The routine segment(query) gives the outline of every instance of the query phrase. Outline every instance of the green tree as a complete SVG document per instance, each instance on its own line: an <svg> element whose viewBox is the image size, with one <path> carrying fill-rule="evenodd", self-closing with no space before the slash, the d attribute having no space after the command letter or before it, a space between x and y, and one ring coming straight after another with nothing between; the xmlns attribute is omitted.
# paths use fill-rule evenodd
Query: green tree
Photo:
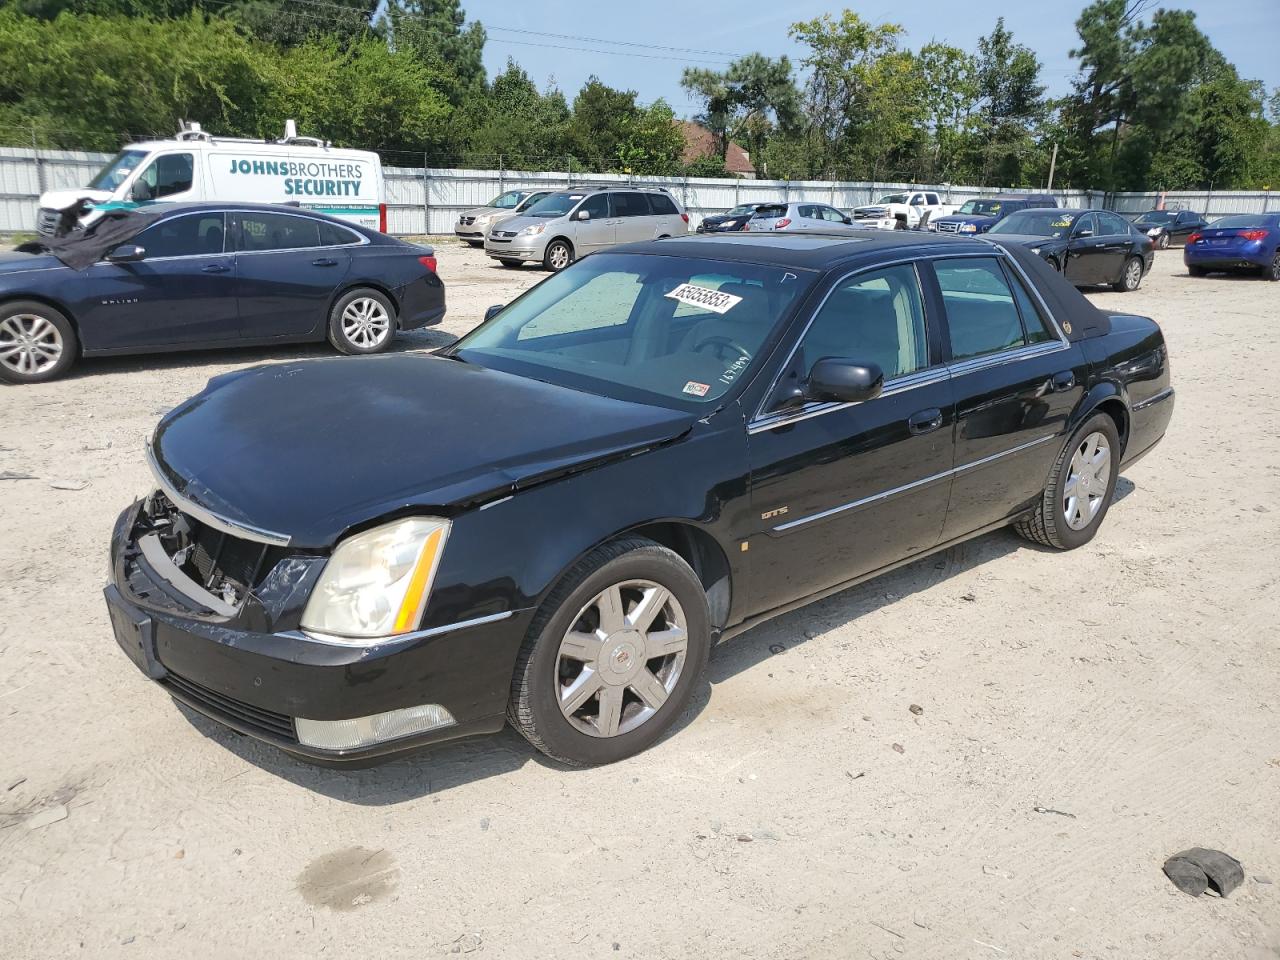
<svg viewBox="0 0 1280 960"><path fill-rule="evenodd" d="M467 24L466 15L459 0L387 0L386 13L393 49L412 52L428 63L446 65L457 79L450 99L457 105L464 99L482 94L485 80L482 56L487 34L478 20Z"/></svg>
<svg viewBox="0 0 1280 960"><path fill-rule="evenodd" d="M638 109L628 117L615 153L623 171L640 175L673 176L680 172L684 140L671 108L660 98L646 108Z"/></svg>
<svg viewBox="0 0 1280 960"><path fill-rule="evenodd" d="M682 78L682 86L705 104L697 119L715 136L721 161L726 157L729 142L741 142L751 153L759 153L773 130L788 130L796 124L800 110L799 94L793 80L791 64L785 55L775 60L758 53L753 53L731 63L725 71L720 72L699 68L686 68Z"/></svg>
<svg viewBox="0 0 1280 960"><path fill-rule="evenodd" d="M632 128L640 111L636 103L636 92L619 90L606 85L593 75L587 81L574 99L570 127L571 149L581 163L614 162L619 158L619 150Z"/></svg>
<svg viewBox="0 0 1280 960"><path fill-rule="evenodd" d="M930 141L928 179L952 182L963 180L968 172L964 157L973 151L971 143L975 125L974 114L980 99L977 59L961 49L932 41L921 49L916 59L921 81L923 100L921 105L929 125Z"/></svg>
<svg viewBox="0 0 1280 960"><path fill-rule="evenodd" d="M1041 64L1030 48L1015 42L1001 16L992 32L978 41L977 90L981 105L978 114L979 131L981 139L981 177L983 181L1022 185L1026 182L1028 162L1036 151L1031 130L1045 116L1044 87L1039 81Z"/></svg>
<svg viewBox="0 0 1280 960"><path fill-rule="evenodd" d="M505 70L495 76L485 96L471 98L458 113L455 124L455 142L463 147L464 157L479 166L494 166L500 162L508 167L526 169L561 169L571 149L570 128L570 109L562 93L553 88L541 93L524 70L514 60L508 59Z"/></svg>
<svg viewBox="0 0 1280 960"><path fill-rule="evenodd" d="M348 42L362 38L374 31L373 21L380 0L325 0L325 7L303 6L291 0L235 0L222 9L222 14L254 36L267 42L286 47L297 46L309 37L320 35L334 35Z"/></svg>

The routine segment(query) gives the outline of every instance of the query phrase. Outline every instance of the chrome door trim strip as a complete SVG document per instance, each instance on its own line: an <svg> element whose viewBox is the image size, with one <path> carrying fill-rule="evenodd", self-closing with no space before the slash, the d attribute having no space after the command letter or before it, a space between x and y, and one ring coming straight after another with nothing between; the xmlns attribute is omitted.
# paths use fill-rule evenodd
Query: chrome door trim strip
<svg viewBox="0 0 1280 960"><path fill-rule="evenodd" d="M1057 433L1022 443L1012 448L948 470L912 482L898 487L775 526L771 530L779 533L879 501L887 499L934 482L948 478L977 467L982 466L1058 438Z"/></svg>
<svg viewBox="0 0 1280 960"><path fill-rule="evenodd" d="M1137 412L1171 397L1174 393L1174 388L1168 387L1149 398L1133 406L1131 412Z"/></svg>
<svg viewBox="0 0 1280 960"><path fill-rule="evenodd" d="M314 642L350 648L370 648L392 643L408 642L437 636L475 626L502 621L513 616L513 611L508 610L498 613L426 629L391 636L375 638L340 638L330 635L299 630L279 632L274 635L284 638Z"/></svg>
<svg viewBox="0 0 1280 960"><path fill-rule="evenodd" d="M204 524L237 537L274 546L288 546L292 542L289 535L268 530L220 516L181 494L165 476L160 468L153 447L148 444L147 451L148 464L162 492L183 512L191 515Z"/></svg>
<svg viewBox="0 0 1280 960"><path fill-rule="evenodd" d="M785 426L827 413L850 408L866 401L851 402L829 401L811 401L798 408L752 421L748 426L748 435ZM894 395L912 388L925 386L948 380L951 372L944 366L928 368L888 381L876 399Z"/></svg>

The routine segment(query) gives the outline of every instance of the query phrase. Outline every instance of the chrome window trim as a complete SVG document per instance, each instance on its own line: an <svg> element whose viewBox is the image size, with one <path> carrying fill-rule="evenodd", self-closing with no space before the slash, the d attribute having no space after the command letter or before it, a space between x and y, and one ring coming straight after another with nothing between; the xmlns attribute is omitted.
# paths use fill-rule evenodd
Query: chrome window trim
<svg viewBox="0 0 1280 960"><path fill-rule="evenodd" d="M383 637L371 638L341 638L320 633L313 633L300 630L278 632L274 635L284 638L312 642L348 648L366 649L389 644L408 642L437 636L475 626L501 621L513 616L513 611L508 610L467 620L411 632Z"/></svg>
<svg viewBox="0 0 1280 960"><path fill-rule="evenodd" d="M933 366L889 380L879 396L890 396L914 387L929 385L949 378L1008 363L1069 349L1071 344L1053 313L1019 263L995 242L977 237L992 251L950 253L894 260L858 268L839 277L812 312L796 342L783 361L761 400L754 416L748 423L748 435L754 434L857 405L852 403L813 401L793 410L766 415L764 406L829 298L847 280L860 274L903 264L917 265L925 260L931 264L941 260L996 257L1009 265L1049 322L1058 339L1013 348L999 352ZM921 284L922 305L924 290Z"/></svg>
<svg viewBox="0 0 1280 960"><path fill-rule="evenodd" d="M887 499L920 487L952 477L966 471L1023 451L1058 438L1060 434L1051 434L1018 445L1006 450L888 490L775 526L771 530L779 533L879 501Z"/></svg>
<svg viewBox="0 0 1280 960"><path fill-rule="evenodd" d="M274 546L287 546L292 542L289 535L264 529L223 517L189 499L176 490L160 469L153 447L149 444L147 448L148 464L160 489L182 512L187 513L206 525L238 537Z"/></svg>
<svg viewBox="0 0 1280 960"><path fill-rule="evenodd" d="M257 251L243 250L230 251L238 255L252 255L288 253L310 250L339 249L369 245L371 240L356 231L345 228L359 238L357 242L332 245L320 245L313 247L299 247ZM310 221L318 224L326 222L315 216L300 212L276 210L263 211L238 209L225 211L227 215L235 218L237 231L240 227L240 216L245 215L267 215L293 217Z"/></svg>
<svg viewBox="0 0 1280 960"><path fill-rule="evenodd" d="M206 216L216 213L221 213L223 220L224 244L222 252L213 253L208 252L195 254L177 255L161 257L147 257L140 261L134 262L165 262L227 256L234 256L233 251L228 251L226 240L228 211L188 211L161 218L140 232L137 236L153 227L176 221L185 217ZM115 266L121 266L104 259L96 262L90 266L104 265ZM127 243L133 241L123 241Z"/></svg>

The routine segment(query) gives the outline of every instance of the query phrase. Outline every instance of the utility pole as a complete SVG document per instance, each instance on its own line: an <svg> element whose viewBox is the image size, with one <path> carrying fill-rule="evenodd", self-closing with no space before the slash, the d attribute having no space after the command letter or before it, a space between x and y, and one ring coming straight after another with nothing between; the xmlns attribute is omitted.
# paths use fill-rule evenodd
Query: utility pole
<svg viewBox="0 0 1280 960"><path fill-rule="evenodd" d="M1046 190L1052 192L1054 178L1056 169L1056 161L1058 153L1058 144L1055 142L1053 146L1051 161Z"/></svg>

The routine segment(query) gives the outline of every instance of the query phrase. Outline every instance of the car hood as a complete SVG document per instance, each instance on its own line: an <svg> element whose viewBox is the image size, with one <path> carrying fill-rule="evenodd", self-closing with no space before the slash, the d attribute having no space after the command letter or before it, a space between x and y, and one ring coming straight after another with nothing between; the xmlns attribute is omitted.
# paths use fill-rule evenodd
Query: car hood
<svg viewBox="0 0 1280 960"><path fill-rule="evenodd" d="M470 216L474 217L485 216L490 216L504 212L502 209L493 207L484 206L463 210L458 216Z"/></svg>
<svg viewBox="0 0 1280 960"><path fill-rule="evenodd" d="M499 221L499 224L504 232L518 232L528 226L537 224L548 225L560 218L554 217L533 217L522 215L515 215Z"/></svg>
<svg viewBox="0 0 1280 960"><path fill-rule="evenodd" d="M994 221L995 217L989 215L973 214L954 214L930 220L935 223L946 221L946 222L967 223L981 224Z"/></svg>
<svg viewBox="0 0 1280 960"><path fill-rule="evenodd" d="M45 191L40 197L39 204L42 208L58 210L62 210L82 200L87 199L99 204L110 199L112 195L111 191L81 187L69 189Z"/></svg>
<svg viewBox="0 0 1280 960"><path fill-rule="evenodd" d="M0 254L0 275L8 275L53 268L62 266L61 262L51 254L6 251Z"/></svg>
<svg viewBox="0 0 1280 960"><path fill-rule="evenodd" d="M205 390L168 413L157 427L152 444L153 467L167 486L202 508L236 524L282 535L296 546L329 547L348 529L388 515L419 510L455 511L515 493L520 489L679 438L696 418L680 411L606 398L437 356L396 356L324 359L252 368L212 379Z"/></svg>

